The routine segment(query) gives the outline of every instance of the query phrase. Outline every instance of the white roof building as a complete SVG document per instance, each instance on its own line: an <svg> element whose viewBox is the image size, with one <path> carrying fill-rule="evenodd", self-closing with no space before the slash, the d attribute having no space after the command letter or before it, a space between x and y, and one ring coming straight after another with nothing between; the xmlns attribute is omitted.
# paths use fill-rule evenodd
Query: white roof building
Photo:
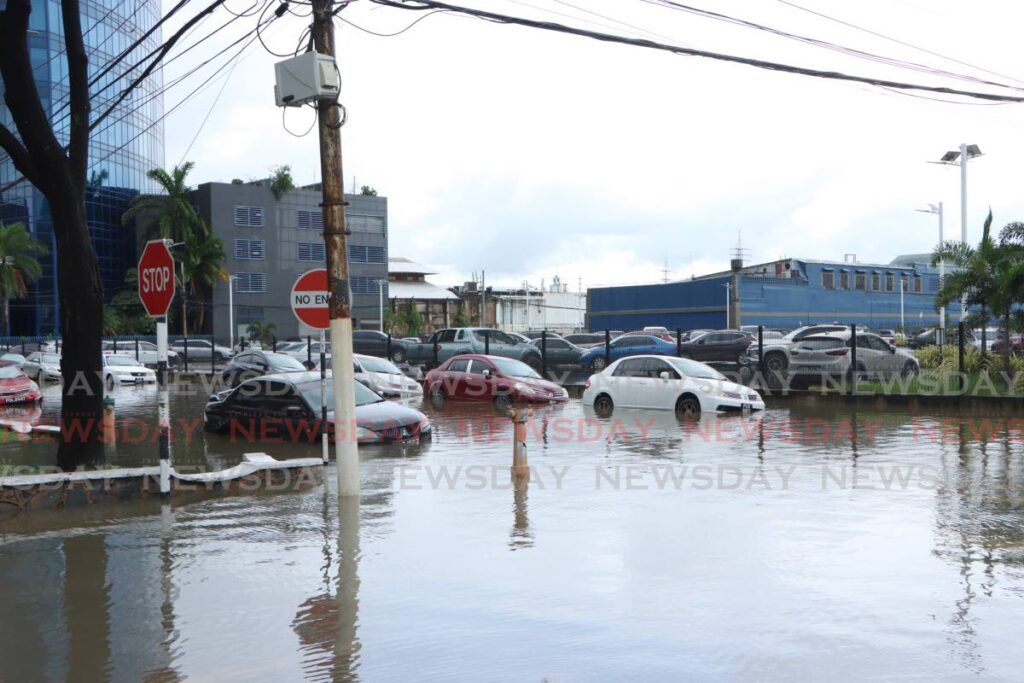
<svg viewBox="0 0 1024 683"><path fill-rule="evenodd" d="M443 301L448 300L454 301L460 299L456 294L445 288L426 281L426 276L437 273L422 265L406 258L396 257L388 257L389 280L388 293L391 300Z"/></svg>

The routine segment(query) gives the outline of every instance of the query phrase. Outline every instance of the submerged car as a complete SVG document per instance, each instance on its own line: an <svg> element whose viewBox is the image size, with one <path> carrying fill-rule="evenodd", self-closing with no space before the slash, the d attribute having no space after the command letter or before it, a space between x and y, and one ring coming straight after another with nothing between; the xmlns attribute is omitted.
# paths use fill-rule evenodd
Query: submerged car
<svg viewBox="0 0 1024 683"><path fill-rule="evenodd" d="M37 402L42 400L42 395L37 384L24 373L16 363L0 360L0 405L6 405Z"/></svg>
<svg viewBox="0 0 1024 683"><path fill-rule="evenodd" d="M479 354L465 354L445 361L441 366L428 372L423 382L423 395L436 402L447 400L490 401L499 409L507 409L516 403L543 403L564 402L568 400L568 394L562 387L541 377L537 372L523 362L509 358Z"/></svg>
<svg viewBox="0 0 1024 683"><path fill-rule="evenodd" d="M622 359L611 364L603 371L590 377L585 384L583 403L592 406L598 415L610 415L616 407L673 410L680 416L692 417L704 412L763 410L765 406L761 396L754 390L727 380L721 373L704 363L684 358L646 355Z"/></svg>
<svg viewBox="0 0 1024 683"><path fill-rule="evenodd" d="M895 347L880 336L872 333L858 333L856 337L857 349L855 366L850 331L809 336L796 343L790 350L790 361L789 372L791 377L806 381L846 378L856 370L858 377L880 379L897 376L907 377L918 374L920 369L919 363L915 356L907 350Z"/></svg>
<svg viewBox="0 0 1024 683"><path fill-rule="evenodd" d="M41 352L31 352L21 367L24 373L29 377L38 382L55 381L60 381L61 377L61 370L60 366L61 360L60 355L55 353Z"/></svg>
<svg viewBox="0 0 1024 683"><path fill-rule="evenodd" d="M627 356L646 355L676 355L676 344L651 335L632 334L618 337L612 340L608 347L609 362ZM580 365L585 368L592 368L595 372L604 369L606 365L605 348L604 344L586 349L580 357Z"/></svg>
<svg viewBox="0 0 1024 683"><path fill-rule="evenodd" d="M104 385L109 389L120 384L141 384L156 383L156 373L151 369L145 367L133 357L117 354L104 354L102 358L102 369Z"/></svg>
<svg viewBox="0 0 1024 683"><path fill-rule="evenodd" d="M260 439L293 440L316 440L325 431L332 442L337 436L333 422L334 412L333 391L330 385L331 377L329 372L326 396L327 424L321 422L322 403L319 372L303 372L266 375L245 381L233 389L222 391L210 397L204 412L204 430L211 432L230 432L234 435ZM389 401L360 382L354 382L356 413L356 440L361 444L416 442L432 437L432 427L427 417L420 412L402 404Z"/></svg>
<svg viewBox="0 0 1024 683"><path fill-rule="evenodd" d="M393 363L387 359L359 354L355 354L353 358L355 378L383 396L390 398L409 398L418 396L423 392L419 382L407 376Z"/></svg>
<svg viewBox="0 0 1024 683"><path fill-rule="evenodd" d="M248 379L268 374L287 372L304 372L309 369L293 356L287 354L256 350L247 350L237 355L231 359L221 374L222 383L226 387L233 387Z"/></svg>

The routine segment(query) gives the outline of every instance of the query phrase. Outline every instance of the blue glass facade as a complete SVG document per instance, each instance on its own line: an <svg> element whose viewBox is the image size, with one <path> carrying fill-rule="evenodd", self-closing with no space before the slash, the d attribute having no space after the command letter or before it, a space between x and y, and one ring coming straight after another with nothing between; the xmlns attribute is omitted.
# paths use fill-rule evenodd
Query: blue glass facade
<svg viewBox="0 0 1024 683"><path fill-rule="evenodd" d="M92 134L89 153L90 188L87 193L87 217L98 258L105 299L124 287L124 273L136 263L136 242L133 227L122 227L121 216L132 198L139 193L159 190L145 173L164 164L162 78L157 71L117 107ZM56 271L52 254L53 226L45 199L27 181L9 186L21 178L6 155L0 155L0 188L7 188L0 197L0 219L6 221L23 220L37 239L51 244L51 255L44 265L44 276L31 286L28 299L10 302L13 334L46 334L59 328ZM29 42L30 55L43 105L48 111L59 142L68 143L68 80L60 5L57 0L32 0ZM82 26L92 79L159 20L161 8L159 0L81 0ZM161 43L161 35L158 29L121 63L91 85L93 117L102 114L139 71L132 68L141 58L152 53ZM7 108L0 105L0 120L14 131Z"/></svg>

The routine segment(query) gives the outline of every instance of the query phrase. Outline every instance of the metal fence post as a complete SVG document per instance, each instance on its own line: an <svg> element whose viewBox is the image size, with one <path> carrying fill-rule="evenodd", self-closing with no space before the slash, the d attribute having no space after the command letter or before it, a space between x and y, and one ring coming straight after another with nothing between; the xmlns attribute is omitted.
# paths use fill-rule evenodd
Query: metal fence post
<svg viewBox="0 0 1024 683"><path fill-rule="evenodd" d="M485 348L485 355L490 355L490 336L489 331L484 330Z"/></svg>
<svg viewBox="0 0 1024 683"><path fill-rule="evenodd" d="M307 367L312 367L312 354L311 339L311 335L307 335Z"/></svg>
<svg viewBox="0 0 1024 683"><path fill-rule="evenodd" d="M764 375L764 357L763 334L763 325L758 325L757 335L758 349L758 373L763 379Z"/></svg>
<svg viewBox="0 0 1024 683"><path fill-rule="evenodd" d="M851 381L849 389L849 393L852 395L856 393L857 377L857 327L856 323L850 324L851 336Z"/></svg>
<svg viewBox="0 0 1024 683"><path fill-rule="evenodd" d="M135 356L137 361L141 362L140 353L140 344L137 335L134 339L135 352Z"/></svg>
<svg viewBox="0 0 1024 683"><path fill-rule="evenodd" d="M24 356L26 351L25 342L24 338L22 338L21 345L21 355Z"/></svg>
<svg viewBox="0 0 1024 683"><path fill-rule="evenodd" d="M677 328L676 333L676 356L680 358L682 350L681 346L682 342L681 337L681 329Z"/></svg>
<svg viewBox="0 0 1024 683"><path fill-rule="evenodd" d="M611 339L610 330L606 328L605 333L605 349L604 353L605 363L605 367L607 367L610 361L610 345Z"/></svg>
<svg viewBox="0 0 1024 683"><path fill-rule="evenodd" d="M965 354L965 327L962 321L958 323L958 368L959 372L958 379L958 387L960 392L964 392L966 379L964 372Z"/></svg>
<svg viewBox="0 0 1024 683"><path fill-rule="evenodd" d="M272 352L276 352L276 343L277 345L276 335L272 335Z"/></svg>
<svg viewBox="0 0 1024 683"><path fill-rule="evenodd" d="M541 331L541 346L542 364L541 362L542 370L542 376L547 377L547 332L546 329Z"/></svg>
<svg viewBox="0 0 1024 683"><path fill-rule="evenodd" d="M390 360L392 355L392 337L389 332L386 337L386 358Z"/></svg>
<svg viewBox="0 0 1024 683"><path fill-rule="evenodd" d="M183 352L184 372L187 373L189 372L189 350L188 339L186 335L183 340ZM211 350L211 366L212 364L212 348Z"/></svg>

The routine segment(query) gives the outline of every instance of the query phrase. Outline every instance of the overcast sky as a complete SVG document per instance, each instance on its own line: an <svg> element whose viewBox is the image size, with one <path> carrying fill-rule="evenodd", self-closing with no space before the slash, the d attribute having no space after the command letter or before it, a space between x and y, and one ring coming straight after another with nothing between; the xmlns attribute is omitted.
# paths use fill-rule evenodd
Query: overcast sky
<svg viewBox="0 0 1024 683"><path fill-rule="evenodd" d="M666 263L674 280L724 267L741 234L750 263L786 256L837 260L852 252L862 261L887 263L899 253L929 251L938 240L937 217L913 211L931 202L945 202L947 238L960 231L959 168L927 164L962 142L978 144L986 155L969 163L968 238L976 242L990 205L997 225L1023 218L1024 105L946 104L859 85L826 81L438 13L396 37L376 37L338 22L343 102L349 113L343 136L346 186L369 184L390 200L390 252L436 267L438 284L457 285L483 269L494 285L537 284L558 274L574 287L659 281ZM1024 6L1002 0L928 0L792 1L999 75L987 73L828 21L776 0L691 0L690 4L861 50L1024 87L1018 44ZM319 179L317 131L298 139L286 133L272 96L274 58L256 43L238 63L217 102L220 80L168 117L166 124L166 164L177 164L210 113L186 158L196 163L193 182L262 177L276 164L289 164L298 185ZM464 5L721 52L905 81L978 89L984 86L882 65L637 0L465 0ZM341 14L355 24L383 33L398 31L422 14L356 1ZM307 20L287 16L263 33L270 49L292 53ZM217 35L217 50L254 25L256 19L243 17ZM301 133L313 122L310 109L285 111L287 128ZM201 48L167 67L167 81L196 64ZM198 77L165 95L168 109L201 81ZM229 7L242 11L245 0L229 0Z"/></svg>

